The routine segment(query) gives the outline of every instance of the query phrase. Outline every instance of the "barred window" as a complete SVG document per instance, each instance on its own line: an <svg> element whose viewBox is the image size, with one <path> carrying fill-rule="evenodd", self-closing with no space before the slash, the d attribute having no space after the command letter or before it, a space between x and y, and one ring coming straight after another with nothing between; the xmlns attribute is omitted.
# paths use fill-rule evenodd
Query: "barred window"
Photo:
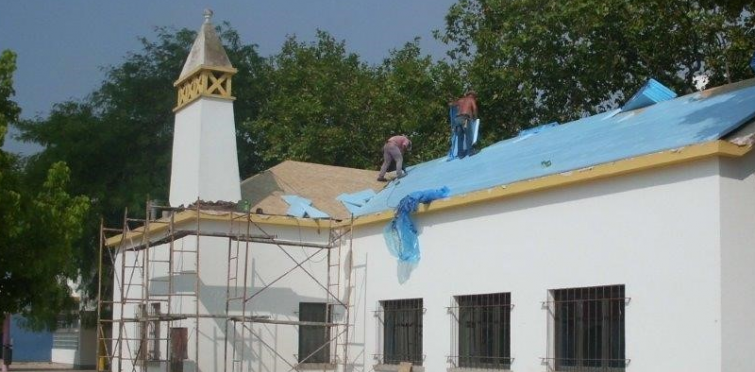
<svg viewBox="0 0 755 372"><path fill-rule="evenodd" d="M382 315L383 347L382 364L398 364L402 362L411 362L415 365L422 365L423 360L422 345L422 320L424 311L422 299L409 299L405 300L399 300L381 301Z"/></svg>
<svg viewBox="0 0 755 372"><path fill-rule="evenodd" d="M139 360L160 360L160 322L159 317L161 314L161 303L150 303L148 307L147 303L138 305L138 316L141 320L139 323L139 339L137 347L137 356Z"/></svg>
<svg viewBox="0 0 755 372"><path fill-rule="evenodd" d="M550 308L553 319L553 344L554 358L549 358L551 368L557 371L624 371L627 363L625 356L625 305L627 301L624 285L563 289L551 291L552 300Z"/></svg>
<svg viewBox="0 0 755 372"><path fill-rule="evenodd" d="M301 325L299 329L298 363L330 363L330 339L331 335L330 328L325 325ZM326 303L299 303L299 321L330 323L332 322L333 305L330 306L330 310L328 313Z"/></svg>
<svg viewBox="0 0 755 372"><path fill-rule="evenodd" d="M452 339L452 354L450 361L454 367L496 369L509 369L512 361L510 354L510 321L511 299L510 293L495 293L489 294L456 296L451 308L453 332Z"/></svg>

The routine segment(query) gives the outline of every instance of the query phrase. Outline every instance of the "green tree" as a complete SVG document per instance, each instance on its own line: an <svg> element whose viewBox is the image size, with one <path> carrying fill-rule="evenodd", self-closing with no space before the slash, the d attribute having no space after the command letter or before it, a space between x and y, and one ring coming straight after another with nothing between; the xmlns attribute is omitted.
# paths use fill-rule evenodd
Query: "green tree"
<svg viewBox="0 0 755 372"><path fill-rule="evenodd" d="M24 183L18 158L0 150L0 239L0 315L7 313L19 313L25 316L32 328L55 328L57 316L64 310L72 309L74 304L67 281L77 279L79 271L74 258L76 254L75 243L82 233L82 222L87 214L89 205L87 198L82 196L73 197L66 190L69 183L70 172L64 163L58 162L52 164L41 187L31 187ZM15 70L16 55L7 49L0 56L0 147L3 143L8 126L17 121L20 109L10 98L14 95L12 75ZM29 192L36 188L39 192Z"/></svg>
<svg viewBox="0 0 755 372"><path fill-rule="evenodd" d="M400 49L393 50L378 69L378 78L382 106L379 107L382 119L391 130L382 134L407 133L411 138L415 147L409 157L410 162L427 161L444 155L449 151L450 125L448 114L448 102L456 98L462 88L459 69L442 61L434 62L430 56L422 54L418 38L411 42L407 43ZM379 153L378 165L382 160L382 152Z"/></svg>
<svg viewBox="0 0 755 372"><path fill-rule="evenodd" d="M489 141L513 134L521 128L553 121L563 122L620 105L650 78L654 77L682 94L694 90L693 76L703 73L709 75L711 86L752 76L747 62L755 46L755 21L752 3L743 1L585 0L557 1L535 0L462 0L451 7L446 17L446 29L435 36L452 46L450 56L468 75L468 83L480 93L480 107L486 123L497 123L487 134Z"/></svg>
<svg viewBox="0 0 755 372"><path fill-rule="evenodd" d="M245 132L262 134L262 155L267 166L288 159L359 168L376 169L382 161L382 145L389 136L402 133L410 136L415 143L413 157L414 161L436 157L447 151L448 131L446 100L460 87L457 71L447 64L433 62L429 56L423 56L416 40L391 53L380 65L371 66L361 61L356 54L347 52L345 42L336 40L330 33L319 31L316 41L309 43L299 42L294 36L286 40L280 52L269 59L269 85L258 119L242 123Z"/></svg>
<svg viewBox="0 0 755 372"><path fill-rule="evenodd" d="M249 133L261 133L263 141L261 151L266 164L270 165L289 159L344 166L370 167L373 162L371 143L377 143L382 136L380 126L372 122L371 115L376 99L375 83L376 79L375 73L353 53L347 53L343 42L339 42L325 32L319 32L317 41L310 44L299 42L292 36L285 41L280 52L269 59L269 84L260 114L256 119L243 123L242 128Z"/></svg>
<svg viewBox="0 0 755 372"><path fill-rule="evenodd" d="M57 161L66 161L71 170L71 187L75 193L86 195L92 199L92 213L88 215L84 237L80 245L84 252L80 255L83 278L89 284L88 288L93 294L96 287L95 267L100 217L104 217L106 226L118 226L122 224L123 209L127 207L132 215L143 215L147 199L167 200L170 169L174 116L172 110L175 106L177 94L173 84L182 68L196 35L195 31L157 28L155 40L141 38L142 50L128 54L122 64L106 68L106 77L99 88L84 100L64 102L55 105L47 117L24 121L18 124L23 139L41 144L46 148L28 159L27 176L32 183L44 178L45 170ZM232 63L240 71L234 76L235 113L237 121L257 116L260 92L264 84L264 60L258 56L253 45L243 45L237 32L227 25L216 28ZM247 175L261 169L258 155L254 152L256 137L241 133L238 137L241 172Z"/></svg>

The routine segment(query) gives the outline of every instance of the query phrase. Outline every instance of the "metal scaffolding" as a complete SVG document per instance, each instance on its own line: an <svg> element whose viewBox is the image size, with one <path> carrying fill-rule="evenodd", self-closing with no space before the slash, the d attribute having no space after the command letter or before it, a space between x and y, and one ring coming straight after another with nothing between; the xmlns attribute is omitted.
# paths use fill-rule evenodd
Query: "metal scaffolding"
<svg viewBox="0 0 755 372"><path fill-rule="evenodd" d="M193 360L198 371L201 352L199 340L200 318L224 319L224 372L239 372L245 370L245 345L253 340L260 342L278 358L286 363L287 371L293 371L323 349L328 348L330 363L322 369L329 370L342 364L344 371L348 363L348 337L350 328L352 255L348 254L344 263L343 250L352 251L352 225L335 225L333 220L327 220L327 244L280 239L269 233L253 219L254 214L247 212L228 211L228 232L202 231L202 202L198 202L190 209L157 206L147 202L145 219L130 218L125 210L122 228L106 228L103 223L100 230L97 343L98 371L124 371L124 361L130 361L134 370L146 371L147 363L159 363L168 372L183 372L183 360L190 358L181 351L190 338L194 340ZM322 322L278 319L252 315L250 306L260 300L258 296L297 269L301 270L325 292L325 318ZM201 313L200 308L200 237L224 238L228 241L225 309L223 313ZM253 323L324 327L329 330L321 347L293 363L253 332ZM296 264L252 294L248 293L251 253L259 243L274 246ZM327 257L327 271L324 284L303 265L324 252ZM196 224L193 229L177 228L175 214L189 209L196 212ZM176 292L176 278L193 278L193 291ZM313 249L300 261L287 251L293 247ZM167 248L167 258L157 259L149 255L157 247ZM190 248L175 243L188 236L196 236L196 244ZM137 243L132 240L131 224L140 224L141 236ZM129 332L127 324L139 323L139 332ZM343 315L339 321L333 321L331 314L337 310ZM138 309L132 318L126 315L125 310L132 307ZM107 245L107 239L119 236L119 243ZM168 289L164 293L153 289L156 284ZM230 313L234 305L242 310L239 315ZM120 290L108 297L107 287ZM153 227L160 226L161 233L151 234ZM187 312L182 306L188 302L194 304ZM169 212L159 219L156 211ZM193 335L183 326L193 325ZM194 262L189 268L182 265L187 262ZM342 263L347 269L342 278ZM182 310L175 310L178 302ZM105 275L106 268L112 275ZM156 272L165 273L161 278ZM119 315L113 314L117 307Z"/></svg>

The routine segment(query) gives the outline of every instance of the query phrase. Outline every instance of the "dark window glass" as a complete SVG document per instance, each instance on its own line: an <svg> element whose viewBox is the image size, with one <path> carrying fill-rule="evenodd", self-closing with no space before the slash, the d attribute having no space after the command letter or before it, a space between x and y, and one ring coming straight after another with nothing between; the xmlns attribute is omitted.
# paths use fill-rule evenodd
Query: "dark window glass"
<svg viewBox="0 0 755 372"><path fill-rule="evenodd" d="M510 365L510 310L511 306L509 293L499 293L495 294L457 296L458 310L458 333L459 357L458 362L460 367L499 369L508 369Z"/></svg>
<svg viewBox="0 0 755 372"><path fill-rule="evenodd" d="M596 369L616 371L624 370L625 366L624 312L625 302L624 285L553 290L554 299L555 349L555 362L556 370L589 371Z"/></svg>
<svg viewBox="0 0 755 372"><path fill-rule="evenodd" d="M323 325L299 325L299 338L298 363L330 363L330 327ZM330 323L332 319L332 305L329 312L326 311L327 307L325 303L299 303L299 321Z"/></svg>
<svg viewBox="0 0 755 372"><path fill-rule="evenodd" d="M422 326L423 308L422 299L412 299L410 300L401 300L383 301L382 306L384 314L384 319L383 332L384 336L383 349L384 353L383 358L383 363L390 364L397 364L401 362L411 362L416 365L421 365L423 360L422 347Z"/></svg>

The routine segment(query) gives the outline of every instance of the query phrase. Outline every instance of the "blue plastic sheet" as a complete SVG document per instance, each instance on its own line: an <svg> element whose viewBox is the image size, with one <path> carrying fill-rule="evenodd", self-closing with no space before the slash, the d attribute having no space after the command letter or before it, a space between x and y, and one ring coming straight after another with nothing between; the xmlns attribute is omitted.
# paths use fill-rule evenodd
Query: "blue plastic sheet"
<svg viewBox="0 0 755 372"><path fill-rule="evenodd" d="M414 191L432 189L447 186L452 190L450 197L555 174L563 173L602 164L719 139L755 118L755 78L704 92L696 92L682 97L661 102L643 109L626 112L611 111L543 129L535 135L510 138L481 149L476 155L450 161L445 157L413 165L409 176L392 183L367 202L354 216L364 216L393 209L404 196Z"/></svg>
<svg viewBox="0 0 755 372"><path fill-rule="evenodd" d="M370 199L376 195L375 191L371 189L367 189L351 194L344 193L339 195L336 199L340 201L352 214L358 213L359 209L365 205Z"/></svg>
<svg viewBox="0 0 755 372"><path fill-rule="evenodd" d="M291 206L287 211L287 215L299 217L306 217L315 219L322 218L329 218L328 214L311 206L312 202L311 200L295 195L285 195L281 197Z"/></svg>
<svg viewBox="0 0 755 372"><path fill-rule="evenodd" d="M397 207L395 216L389 224L384 228L384 236L389 252L403 262L418 263L420 259L420 251L416 228L414 223L410 216L417 208L420 203L429 203L434 200L447 197L450 192L449 187L441 187L443 188L413 192L402 198Z"/></svg>

